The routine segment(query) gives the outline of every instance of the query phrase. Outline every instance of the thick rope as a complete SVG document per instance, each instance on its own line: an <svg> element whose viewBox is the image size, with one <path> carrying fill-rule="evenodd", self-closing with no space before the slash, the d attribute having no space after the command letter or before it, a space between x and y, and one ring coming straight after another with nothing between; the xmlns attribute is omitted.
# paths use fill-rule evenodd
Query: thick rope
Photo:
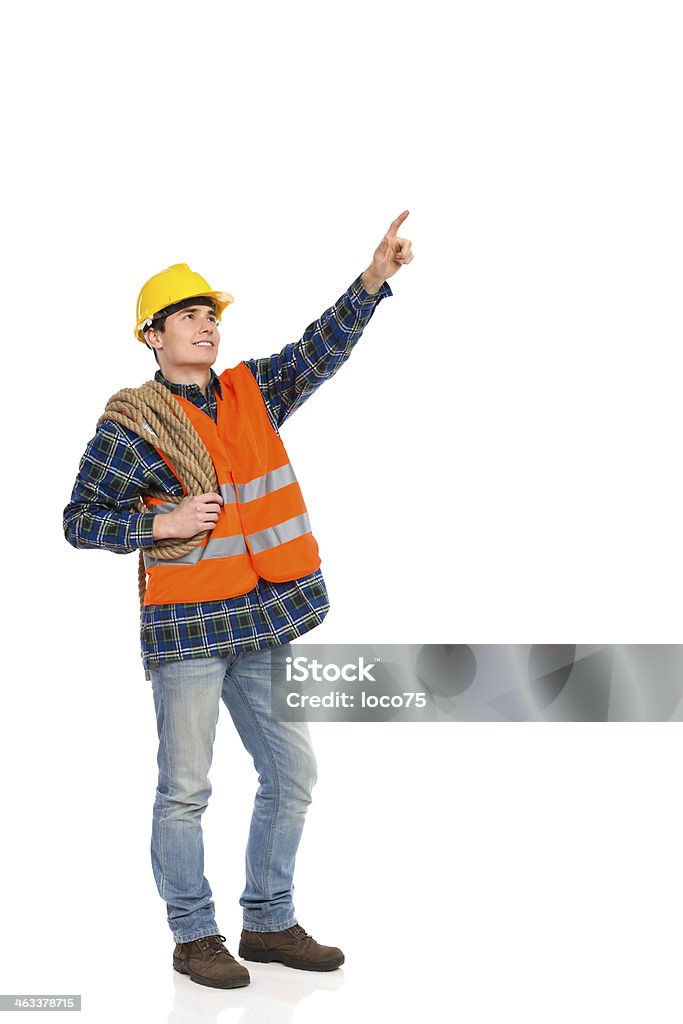
<svg viewBox="0 0 683 1024"><path fill-rule="evenodd" d="M119 391L108 400L104 413L96 422L112 421L123 425L164 453L172 464L188 496L218 491L218 483L214 467L205 445L181 405L166 387L157 381L150 380L138 388L127 388ZM146 549L147 555L161 559L174 559L190 552L207 536L208 531L203 531L187 539L163 539ZM138 589L142 611L146 587L146 575L142 550L139 552ZM160 498L169 503L179 503L183 497L170 495L158 489L150 489L147 496ZM147 506L139 499L139 511L148 511Z"/></svg>

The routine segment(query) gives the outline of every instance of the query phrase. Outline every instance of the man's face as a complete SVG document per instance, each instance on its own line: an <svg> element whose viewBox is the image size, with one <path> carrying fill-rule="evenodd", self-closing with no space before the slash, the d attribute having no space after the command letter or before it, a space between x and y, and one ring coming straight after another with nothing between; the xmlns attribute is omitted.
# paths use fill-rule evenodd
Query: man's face
<svg viewBox="0 0 683 1024"><path fill-rule="evenodd" d="M180 310L167 317L163 333L150 328L146 333L147 340L158 353L160 365L165 366L170 370L189 369L209 369L216 360L220 338L217 323L217 316L211 306L198 304Z"/></svg>

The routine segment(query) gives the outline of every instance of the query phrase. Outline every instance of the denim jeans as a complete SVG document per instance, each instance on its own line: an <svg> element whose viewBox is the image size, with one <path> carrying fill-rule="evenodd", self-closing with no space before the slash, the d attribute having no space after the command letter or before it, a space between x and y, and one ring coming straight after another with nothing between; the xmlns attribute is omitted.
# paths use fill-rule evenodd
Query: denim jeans
<svg viewBox="0 0 683 1024"><path fill-rule="evenodd" d="M270 699L271 679L271 649L252 652L163 663L150 669L159 738L158 760L159 776L153 811L151 850L153 871L159 892L167 906L167 919L177 943L218 933L211 888L204 874L204 852L201 819L212 789L208 776L221 699L226 705L245 748L254 759L258 783L246 852L246 886L240 899L245 929L266 932L278 931L296 924L292 894L295 859L317 771L307 723L282 723L272 720Z"/></svg>

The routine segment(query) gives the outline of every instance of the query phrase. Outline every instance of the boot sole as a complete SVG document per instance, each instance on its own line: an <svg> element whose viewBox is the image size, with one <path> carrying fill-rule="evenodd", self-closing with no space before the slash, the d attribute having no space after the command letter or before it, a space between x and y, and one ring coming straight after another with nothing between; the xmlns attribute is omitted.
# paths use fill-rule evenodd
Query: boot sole
<svg viewBox="0 0 683 1024"><path fill-rule="evenodd" d="M250 978L216 979L210 979L197 974L191 970L184 964L174 960L173 965L174 970L182 974L188 975L193 982L206 986L223 989L240 987L244 987L250 983Z"/></svg>
<svg viewBox="0 0 683 1024"><path fill-rule="evenodd" d="M270 951L251 949L240 944L238 954L241 959L253 962L266 963L275 962L280 963L291 968L312 971L325 972L335 970L345 962L344 956L337 960L329 963L316 963L303 961L289 956L276 950Z"/></svg>

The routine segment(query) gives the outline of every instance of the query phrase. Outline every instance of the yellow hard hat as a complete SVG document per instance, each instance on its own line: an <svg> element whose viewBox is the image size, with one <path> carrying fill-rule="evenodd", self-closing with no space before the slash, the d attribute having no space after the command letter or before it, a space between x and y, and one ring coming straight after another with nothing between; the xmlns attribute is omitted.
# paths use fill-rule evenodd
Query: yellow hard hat
<svg viewBox="0 0 683 1024"><path fill-rule="evenodd" d="M182 263L171 266L150 278L143 286L137 300L135 335L138 340L145 343L144 330L151 325L152 320L159 312L168 315L176 310L166 309L188 298L199 297L210 297L216 305L216 311L218 318L228 305L234 301L232 295L226 292L213 291L207 281L197 273L193 272L187 264Z"/></svg>

